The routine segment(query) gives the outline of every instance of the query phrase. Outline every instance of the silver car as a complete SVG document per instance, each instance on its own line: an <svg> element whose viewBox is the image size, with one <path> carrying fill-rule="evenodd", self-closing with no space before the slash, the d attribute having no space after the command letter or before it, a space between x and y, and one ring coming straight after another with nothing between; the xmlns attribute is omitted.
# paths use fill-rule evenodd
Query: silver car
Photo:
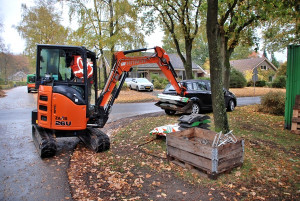
<svg viewBox="0 0 300 201"><path fill-rule="evenodd" d="M130 83L130 89L134 89L138 91L146 90L147 91L153 91L153 85L150 81L145 78L134 78Z"/></svg>

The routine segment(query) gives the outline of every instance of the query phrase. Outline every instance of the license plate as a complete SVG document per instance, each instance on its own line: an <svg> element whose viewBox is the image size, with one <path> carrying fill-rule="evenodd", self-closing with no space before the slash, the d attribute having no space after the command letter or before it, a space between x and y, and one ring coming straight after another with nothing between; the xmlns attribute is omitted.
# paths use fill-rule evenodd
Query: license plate
<svg viewBox="0 0 300 201"><path fill-rule="evenodd" d="M150 89L150 87L145 87L146 89Z"/></svg>

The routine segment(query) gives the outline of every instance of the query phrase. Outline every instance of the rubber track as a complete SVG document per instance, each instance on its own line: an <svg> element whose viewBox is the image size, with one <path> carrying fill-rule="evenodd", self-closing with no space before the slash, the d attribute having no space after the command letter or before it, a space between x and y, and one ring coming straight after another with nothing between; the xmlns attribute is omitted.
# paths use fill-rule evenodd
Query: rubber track
<svg viewBox="0 0 300 201"><path fill-rule="evenodd" d="M41 158L51 157L55 155L57 149L56 145L56 141L51 134L46 131L42 128L38 127L37 125L33 125L32 128L32 137L37 150Z"/></svg>
<svg viewBox="0 0 300 201"><path fill-rule="evenodd" d="M103 132L100 130L96 128L87 128L86 131L86 135L82 135L78 137L91 149L97 153L109 150L110 146L110 140L108 136Z"/></svg>

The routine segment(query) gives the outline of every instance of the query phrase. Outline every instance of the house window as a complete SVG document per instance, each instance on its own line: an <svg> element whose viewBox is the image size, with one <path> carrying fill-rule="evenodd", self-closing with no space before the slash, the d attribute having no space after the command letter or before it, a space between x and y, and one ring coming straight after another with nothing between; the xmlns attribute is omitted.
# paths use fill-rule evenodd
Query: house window
<svg viewBox="0 0 300 201"><path fill-rule="evenodd" d="M267 67L265 66L261 66L262 71L263 70L267 70Z"/></svg>

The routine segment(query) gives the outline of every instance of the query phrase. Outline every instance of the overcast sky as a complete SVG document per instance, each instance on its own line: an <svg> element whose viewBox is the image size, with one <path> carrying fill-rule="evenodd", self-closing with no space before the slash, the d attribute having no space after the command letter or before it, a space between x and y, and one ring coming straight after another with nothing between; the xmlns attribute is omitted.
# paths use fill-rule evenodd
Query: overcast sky
<svg viewBox="0 0 300 201"><path fill-rule="evenodd" d="M0 18L3 24L3 28L4 32L0 34L3 39L5 44L9 47L10 51L16 54L23 53L25 45L25 41L21 37L15 28L11 27L17 25L21 20L21 4L24 3L29 6L34 6L34 0L0 0ZM163 33L158 30L150 36L146 36L147 47L162 46L162 41ZM275 53L277 60L282 61L286 61L286 50L282 53ZM68 26L68 19L64 19L64 26ZM67 14L64 18L68 18Z"/></svg>

